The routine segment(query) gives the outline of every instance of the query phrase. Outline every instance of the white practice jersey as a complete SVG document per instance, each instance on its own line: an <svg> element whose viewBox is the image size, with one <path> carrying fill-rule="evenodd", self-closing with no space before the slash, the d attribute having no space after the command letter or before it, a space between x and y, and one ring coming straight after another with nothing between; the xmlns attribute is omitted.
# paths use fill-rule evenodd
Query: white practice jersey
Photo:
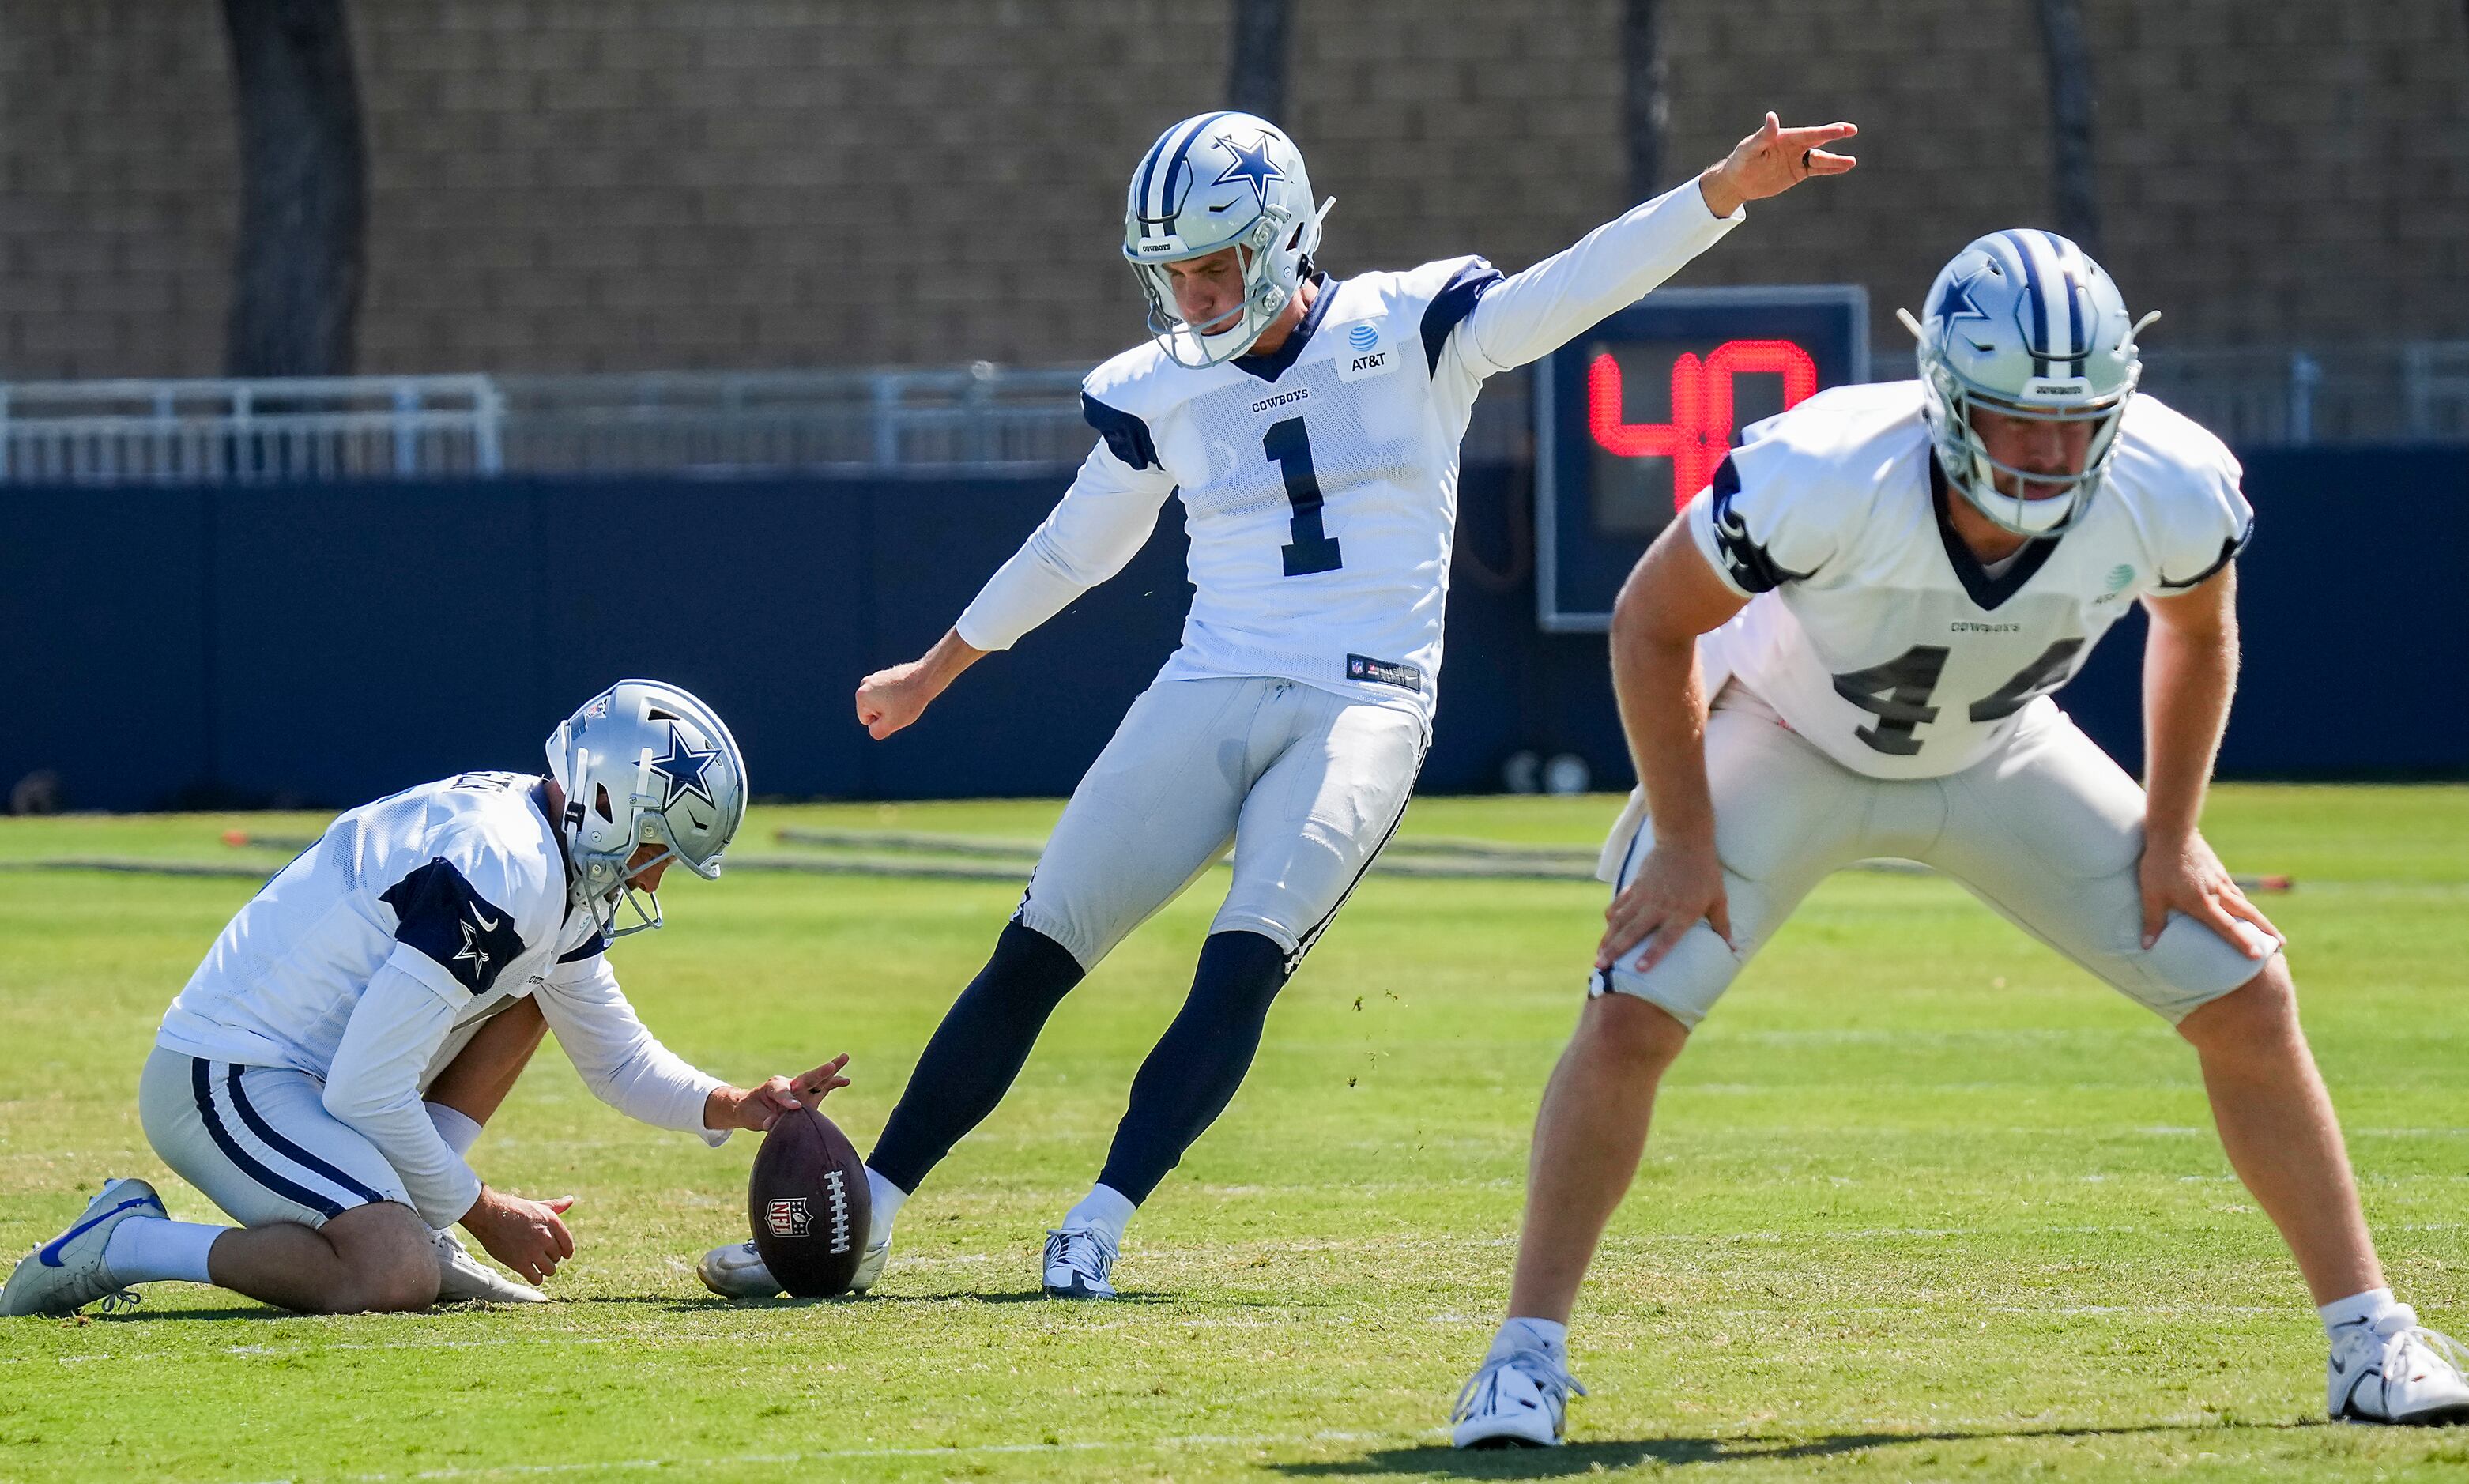
<svg viewBox="0 0 2469 1484"><path fill-rule="evenodd" d="M1994 577L1958 539L1947 518L1953 492L1937 472L1923 421L1922 384L1906 381L1833 388L1751 427L1683 514L1691 537L1729 586L1752 600L1736 619L1700 640L1709 696L1734 675L1771 705L1788 725L1844 766L1875 778L1927 778L1955 773L1981 760L2079 669L2101 635L2138 598L2185 590L2221 570L2247 541L2252 521L2235 459L2215 436L2146 393L2130 400L2108 478L2078 523L2057 538L2032 541Z"/></svg>
<svg viewBox="0 0 2469 1484"><path fill-rule="evenodd" d="M226 925L163 1019L158 1044L209 1061L291 1067L325 1078L358 1001L382 967L401 968L455 1009L458 1026L495 1014L506 1001L553 985L568 999L598 1003L614 995L603 940L586 913L569 913L565 870L550 823L542 811L539 777L513 773L473 772L409 789L341 814L315 843L277 874Z"/></svg>
<svg viewBox="0 0 2469 1484"><path fill-rule="evenodd" d="M275 875L225 927L163 1019L156 1044L201 1061L294 1068L319 1079L327 1110L368 1138L402 1178L420 1215L442 1228L469 1210L481 1182L441 1138L422 1107L420 1093L472 1029L517 998L533 997L568 1058L595 1096L646 1124L725 1138L703 1127L707 1095L721 1084L658 1043L628 1005L606 957L607 941L588 912L570 911L566 869L538 775L473 771L406 790L341 814L312 847Z"/></svg>
<svg viewBox="0 0 2469 1484"><path fill-rule="evenodd" d="M1695 181L1603 226L1570 249L1508 278L1477 257L1339 281L1317 275L1317 296L1301 325L1277 351L1198 370L1175 364L1154 341L1101 365L1084 383L1083 411L1101 436L1062 502L958 621L960 638L981 650L1005 649L1088 588L1119 571L1146 539L1168 494L1185 502L1194 599L1165 678L1275 676L1416 712L1428 726L1434 704L1457 500L1460 444L1484 379L1541 356L1657 285L1743 218L1713 217Z"/></svg>

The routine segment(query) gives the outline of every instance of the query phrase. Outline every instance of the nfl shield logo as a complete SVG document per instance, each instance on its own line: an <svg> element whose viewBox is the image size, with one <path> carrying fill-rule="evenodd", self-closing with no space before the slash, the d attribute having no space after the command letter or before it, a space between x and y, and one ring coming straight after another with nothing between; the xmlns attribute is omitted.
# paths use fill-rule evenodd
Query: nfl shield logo
<svg viewBox="0 0 2469 1484"><path fill-rule="evenodd" d="M777 1238L801 1238L809 1235L811 1224L806 1198L773 1199L768 1204L767 1219L772 1235Z"/></svg>

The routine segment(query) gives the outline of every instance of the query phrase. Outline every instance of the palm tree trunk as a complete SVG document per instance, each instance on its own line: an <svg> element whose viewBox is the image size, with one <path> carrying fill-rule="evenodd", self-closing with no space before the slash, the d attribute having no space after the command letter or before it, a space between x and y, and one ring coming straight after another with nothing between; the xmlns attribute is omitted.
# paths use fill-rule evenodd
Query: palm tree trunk
<svg viewBox="0 0 2469 1484"><path fill-rule="evenodd" d="M1285 101L1290 7L1287 0L1235 0L1233 22L1234 30L1227 96L1230 106L1281 125Z"/></svg>
<svg viewBox="0 0 2469 1484"><path fill-rule="evenodd" d="M2093 145L2096 95L2090 52L2080 0L2036 0L2048 77L2055 213L2060 230L2096 259L2101 253L2101 232L2097 169Z"/></svg>
<svg viewBox="0 0 2469 1484"><path fill-rule="evenodd" d="M233 69L242 187L225 368L234 377L348 375L354 362L356 319L364 268L366 160L344 0L222 0Z"/></svg>
<svg viewBox="0 0 2469 1484"><path fill-rule="evenodd" d="M1624 74L1624 137L1627 152L1628 198L1634 203L1654 196L1660 186L1663 146L1668 121L1668 70L1660 45L1657 0L1625 0L1622 33Z"/></svg>

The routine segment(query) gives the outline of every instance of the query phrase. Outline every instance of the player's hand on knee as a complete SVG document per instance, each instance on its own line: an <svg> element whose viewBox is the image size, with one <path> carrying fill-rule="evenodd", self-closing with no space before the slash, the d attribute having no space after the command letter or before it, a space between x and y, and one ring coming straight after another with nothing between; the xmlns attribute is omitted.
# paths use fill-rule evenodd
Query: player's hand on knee
<svg viewBox="0 0 2469 1484"><path fill-rule="evenodd" d="M1605 912L1607 926L1597 950L1596 968L1606 970L1642 943L1646 945L1637 966L1641 970L1651 969L1673 950L1684 935L1702 920L1730 945L1731 931L1720 862L1712 847L1679 848L1658 843L1649 854L1632 881L1617 895Z"/></svg>
<svg viewBox="0 0 2469 1484"><path fill-rule="evenodd" d="M571 1195L545 1201L536 1201L498 1193L484 1186L480 1198L460 1222L495 1259L536 1286L554 1273L560 1262L574 1255L574 1241L561 1217L576 1200Z"/></svg>
<svg viewBox="0 0 2469 1484"><path fill-rule="evenodd" d="M713 1090L707 1103L705 1122L710 1129L735 1128L767 1132L784 1114L816 1105L832 1090L849 1085L849 1078L840 1075L849 1059L845 1053L794 1079L780 1074L749 1090L724 1086Z"/></svg>
<svg viewBox="0 0 2469 1484"><path fill-rule="evenodd" d="M2181 842L2149 839L2138 868L2142 913L2141 944L2147 950L2155 946L2172 909L2206 925L2229 943L2241 946L2251 959L2263 959L2269 951L2239 927L2245 923L2285 945L2286 937L2251 903L2201 833L2190 833Z"/></svg>
<svg viewBox="0 0 2469 1484"><path fill-rule="evenodd" d="M1725 158L1700 175L1700 186L1710 212L1727 217L1742 202L1771 197L1812 176L1840 174L1853 169L1858 160L1822 148L1858 133L1856 126L1843 122L1806 127L1785 127L1770 111L1760 128L1740 142Z"/></svg>

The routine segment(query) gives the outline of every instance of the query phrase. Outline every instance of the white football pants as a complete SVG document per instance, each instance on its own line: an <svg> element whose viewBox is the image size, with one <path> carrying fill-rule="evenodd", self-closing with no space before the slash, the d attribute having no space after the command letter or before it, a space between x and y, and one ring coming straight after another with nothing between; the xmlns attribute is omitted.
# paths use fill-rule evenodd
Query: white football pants
<svg viewBox="0 0 2469 1484"><path fill-rule="evenodd" d="M2144 796L2138 785L2052 704L2030 707L2003 746L1964 771L1935 779L1881 780L1852 772L1790 730L1767 703L1734 681L1720 693L1709 717L1704 749L1734 946L1701 921L1652 970L1640 972L1635 952L1591 977L1590 991L1642 996L1693 1028L1818 880L1840 867L1870 856L1908 857L1938 868L2015 925L2172 1022L2252 979L2265 966L2202 924L2173 912L2152 949L2142 949L2138 866L2143 842ZM1634 799L1604 848L1605 878L1625 887L1652 845L1651 823ZM2276 952L2275 941L2249 927L2250 938Z"/></svg>
<svg viewBox="0 0 2469 1484"><path fill-rule="evenodd" d="M314 1227L349 1209L381 1200L411 1205L399 1177L370 1140L325 1110L320 1080L294 1068L210 1062L156 1046L145 1064L140 1083L140 1119L150 1143L166 1164L244 1227L287 1221Z"/></svg>
<svg viewBox="0 0 2469 1484"><path fill-rule="evenodd" d="M1139 697L1076 788L1046 847L1013 920L1061 944L1088 969L1234 845L1234 881L1210 931L1256 931L1284 947L1290 972L1326 927L1401 820L1427 744L1420 718L1281 678L1158 679Z"/></svg>

